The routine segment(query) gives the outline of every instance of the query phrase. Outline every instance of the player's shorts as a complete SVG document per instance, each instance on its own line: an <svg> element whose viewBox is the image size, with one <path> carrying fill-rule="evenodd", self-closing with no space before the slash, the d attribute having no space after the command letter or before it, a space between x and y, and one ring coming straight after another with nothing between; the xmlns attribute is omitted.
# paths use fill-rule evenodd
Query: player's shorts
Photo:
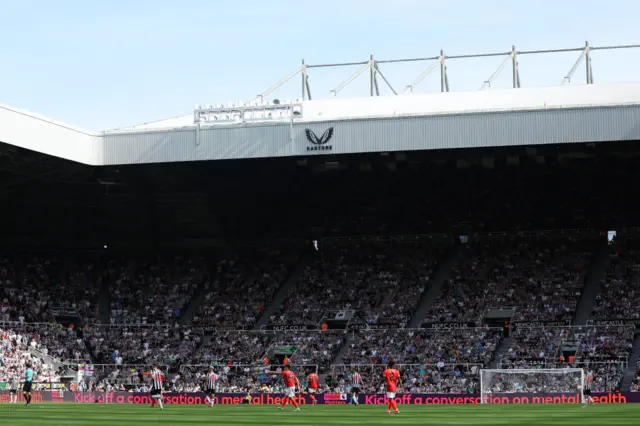
<svg viewBox="0 0 640 426"><path fill-rule="evenodd" d="M205 394L210 396L214 394L215 393L215 389L211 388L209 388L205 390Z"/></svg>
<svg viewBox="0 0 640 426"><path fill-rule="evenodd" d="M590 395L591 393L591 389L584 389L583 393L585 394L583 395Z"/></svg>
<svg viewBox="0 0 640 426"><path fill-rule="evenodd" d="M359 387L352 387L351 389L351 393L355 394L359 394L361 392Z"/></svg>
<svg viewBox="0 0 640 426"><path fill-rule="evenodd" d="M388 399L395 399L396 395L396 393L394 392L387 392L386 395Z"/></svg>
<svg viewBox="0 0 640 426"><path fill-rule="evenodd" d="M23 385L23 392L27 393L31 392L32 386L32 382L25 382Z"/></svg>
<svg viewBox="0 0 640 426"><path fill-rule="evenodd" d="M289 387L285 389L285 396L290 398L294 398L295 397L295 393L296 389L295 387Z"/></svg>
<svg viewBox="0 0 640 426"><path fill-rule="evenodd" d="M307 388L307 393L312 394L313 394L317 393L317 388Z"/></svg>
<svg viewBox="0 0 640 426"><path fill-rule="evenodd" d="M162 389L157 389L153 388L155 389L151 389L150 394L151 397L157 396L161 396L162 394Z"/></svg>
<svg viewBox="0 0 640 426"><path fill-rule="evenodd" d="M17 393L17 389L11 389L9 390L10 394L15 395Z"/></svg>

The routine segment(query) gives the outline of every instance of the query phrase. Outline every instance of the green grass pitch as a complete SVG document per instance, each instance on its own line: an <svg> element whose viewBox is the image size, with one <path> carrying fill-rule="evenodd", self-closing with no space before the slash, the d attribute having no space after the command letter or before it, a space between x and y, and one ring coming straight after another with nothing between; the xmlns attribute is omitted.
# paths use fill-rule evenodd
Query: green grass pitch
<svg viewBox="0 0 640 426"><path fill-rule="evenodd" d="M576 405L518 406L402 406L400 415L386 415L386 406L304 406L300 412L294 412L290 406L283 413L274 406L217 406L213 408L202 406L169 406L163 411L142 405L70 404L57 404L35 403L31 406L0 404L0 426L67 426L71 425L94 426L136 426L147 425L158 426L207 425L211 424L241 426L311 425L315 426L350 425L511 425L525 426L564 425L640 425L640 404L591 406L584 409Z"/></svg>

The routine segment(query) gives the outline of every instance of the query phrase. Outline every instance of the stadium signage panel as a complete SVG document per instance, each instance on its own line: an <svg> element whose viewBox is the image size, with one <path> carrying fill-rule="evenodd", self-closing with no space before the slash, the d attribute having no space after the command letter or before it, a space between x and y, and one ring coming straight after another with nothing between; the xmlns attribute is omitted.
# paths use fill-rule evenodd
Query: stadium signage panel
<svg viewBox="0 0 640 426"><path fill-rule="evenodd" d="M619 319L621 320L591 320L587 322L587 325L598 326L622 326L628 324L635 324L635 320L623 320Z"/></svg>
<svg viewBox="0 0 640 426"><path fill-rule="evenodd" d="M283 332L290 331L296 332L297 331L312 331L320 329L315 325L268 325L264 328L269 331Z"/></svg>
<svg viewBox="0 0 640 426"><path fill-rule="evenodd" d="M401 328L399 324L348 324L348 330L393 330Z"/></svg>
<svg viewBox="0 0 640 426"><path fill-rule="evenodd" d="M570 325L570 319L565 321L523 321L513 322L512 324L519 327L531 328L542 327L561 327Z"/></svg>
<svg viewBox="0 0 640 426"><path fill-rule="evenodd" d="M476 328L477 326L476 324L471 322L467 323L453 322L432 322L428 323L424 323L421 328L432 329L453 329Z"/></svg>
<svg viewBox="0 0 640 426"><path fill-rule="evenodd" d="M125 392L105 393L77 392L33 392L33 403L45 402L131 404L149 404L151 401L148 393L129 393ZM541 405L580 404L580 393L551 393L547 394L517 393L497 396L485 396L485 403L507 405L516 404ZM403 405L475 405L482 403L480 395L474 394L403 394L396 397L396 401ZM591 394L597 404L615 404L640 403L640 392L597 392ZM205 404L206 395L202 393L166 393L163 398L166 405L201 405ZM282 403L283 394L257 394L252 394L252 405L273 405ZM246 394L238 393L220 393L215 396L215 405L235 405L240 403ZM344 394L336 394L327 393L319 395L318 404L348 404L348 397ZM360 394L359 403L365 405L378 405L387 404L388 398L383 394ZM312 403L307 394L298 395L298 402L303 405ZM9 401L9 392L3 391L0 395L0 403ZM19 395L20 401L23 396Z"/></svg>
<svg viewBox="0 0 640 426"><path fill-rule="evenodd" d="M328 143L332 138L334 132L334 128L330 127L319 137L310 129L305 129L305 134L307 139L312 145L307 147L307 151L332 151L332 145L328 145Z"/></svg>
<svg viewBox="0 0 640 426"><path fill-rule="evenodd" d="M248 330L244 327L238 326L221 326L219 327L204 327L205 331L216 332L239 331L243 331Z"/></svg>

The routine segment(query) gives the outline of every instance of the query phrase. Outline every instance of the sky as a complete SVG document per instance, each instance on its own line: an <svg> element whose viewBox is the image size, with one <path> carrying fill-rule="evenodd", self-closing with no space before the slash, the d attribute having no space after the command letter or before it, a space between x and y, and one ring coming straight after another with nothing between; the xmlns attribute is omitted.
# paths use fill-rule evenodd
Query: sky
<svg viewBox="0 0 640 426"><path fill-rule="evenodd" d="M442 48L448 55L509 51L514 44L518 50L582 47L587 39L592 46L640 44L640 0L565 0L561 1L475 0L248 0L242 1L202 0L0 0L0 103L32 111L90 130L112 129L191 113L195 104L213 104L251 100L300 67L301 58L312 64L364 61L372 55L378 60L437 56ZM574 53L523 56L519 57L522 87L559 85L580 54ZM640 49L592 52L595 83L636 81L640 75ZM447 61L451 91L477 90L502 63L503 57ZM309 69L309 77L313 99L328 98L331 90L359 69L355 67ZM380 65L380 70L399 93L430 65L426 62ZM293 99L301 97L300 81L297 77L274 92L272 98ZM368 96L367 73L339 93L340 97ZM414 91L431 92L440 90L439 72L433 72ZM511 71L508 66L492 84L492 90L511 86ZM581 66L570 84L584 84L586 74ZM382 95L392 93L381 85Z"/></svg>

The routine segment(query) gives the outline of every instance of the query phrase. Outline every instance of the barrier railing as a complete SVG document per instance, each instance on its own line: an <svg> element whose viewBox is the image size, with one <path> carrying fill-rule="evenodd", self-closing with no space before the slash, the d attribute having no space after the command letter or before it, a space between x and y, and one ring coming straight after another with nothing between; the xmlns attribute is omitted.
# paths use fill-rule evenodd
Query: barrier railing
<svg viewBox="0 0 640 426"><path fill-rule="evenodd" d="M635 329L635 324L617 324L595 325L551 325L537 324L529 325L518 323L512 323L513 329L557 329L580 330L590 330L607 329L616 328L625 329L623 328ZM532 321L532 323L536 323L536 321Z"/></svg>
<svg viewBox="0 0 640 426"><path fill-rule="evenodd" d="M150 382L150 378L143 373L152 371L152 364L123 364L119 365L113 364L86 364L83 376L82 380L86 386L92 388L96 386L105 379L112 385L137 385ZM158 367L166 376L169 370L169 365L158 365ZM79 367L76 364L75 368L77 372ZM67 365L73 368L69 363Z"/></svg>
<svg viewBox="0 0 640 426"><path fill-rule="evenodd" d="M444 331L459 330L499 330L503 327L486 327L479 325L474 325L445 322L424 323L434 327L408 328L399 328L369 324L361 328L331 329L325 331L310 326L290 325L281 325L265 326L260 330L237 328L216 327L208 329L214 334L219 333L301 333L320 332L324 333L365 332L410 332L430 330ZM549 321L550 325L542 321L532 321L511 322L512 328L557 328L580 329L622 327L635 327L636 324L611 321L613 323L600 324L591 320L585 325L574 326L570 325L555 325L556 321ZM57 323L0 321L0 329L13 330L22 330L36 333L40 330L55 329L59 330L67 328ZM91 324L85 329L75 329L79 331L90 331L94 329L142 329L179 330L184 327L177 328L172 325L165 324ZM186 328L200 330L208 327L186 326Z"/></svg>
<svg viewBox="0 0 640 426"><path fill-rule="evenodd" d="M197 386L203 389L206 385L209 368L213 366L218 376L217 389L220 392L238 391L242 392L249 388L256 389L266 385L270 392L284 389L280 373L285 365L267 365L243 364L239 365L191 364L180 366L180 379L176 382L176 387L188 387L193 388ZM289 364L290 369L295 373L303 388L307 386L307 374L312 373L319 374L319 366L315 364Z"/></svg>
<svg viewBox="0 0 640 426"><path fill-rule="evenodd" d="M406 392L420 392L441 392L445 387L460 393L472 393L478 391L479 373L484 366L480 363L427 363L423 364L396 364L396 368L400 371ZM350 386L352 374L357 371L363 379L363 385L360 389L364 392L384 392L379 386L382 382L383 372L388 367L384 364L339 364L331 366L331 378L327 378L328 385L333 386L329 381L334 381L334 386L338 388L337 390L347 392ZM339 385L343 379L345 385Z"/></svg>
<svg viewBox="0 0 640 426"><path fill-rule="evenodd" d="M253 364L246 364L228 365L220 363L201 364L185 364L181 365L179 371L181 372L191 372L198 371L202 373L205 373L212 367L218 371L221 370L227 370L232 372L236 372L248 370L262 373L267 370L270 371L275 371L280 370L286 365L282 364L265 364L261 365ZM318 364L289 364L289 367L294 371L313 371L314 373L318 373Z"/></svg>
<svg viewBox="0 0 640 426"><path fill-rule="evenodd" d="M36 330L61 329L65 329L65 327L58 323L40 322L31 322L9 321L0 321L0 328L13 331L20 330L31 331L31 329Z"/></svg>

